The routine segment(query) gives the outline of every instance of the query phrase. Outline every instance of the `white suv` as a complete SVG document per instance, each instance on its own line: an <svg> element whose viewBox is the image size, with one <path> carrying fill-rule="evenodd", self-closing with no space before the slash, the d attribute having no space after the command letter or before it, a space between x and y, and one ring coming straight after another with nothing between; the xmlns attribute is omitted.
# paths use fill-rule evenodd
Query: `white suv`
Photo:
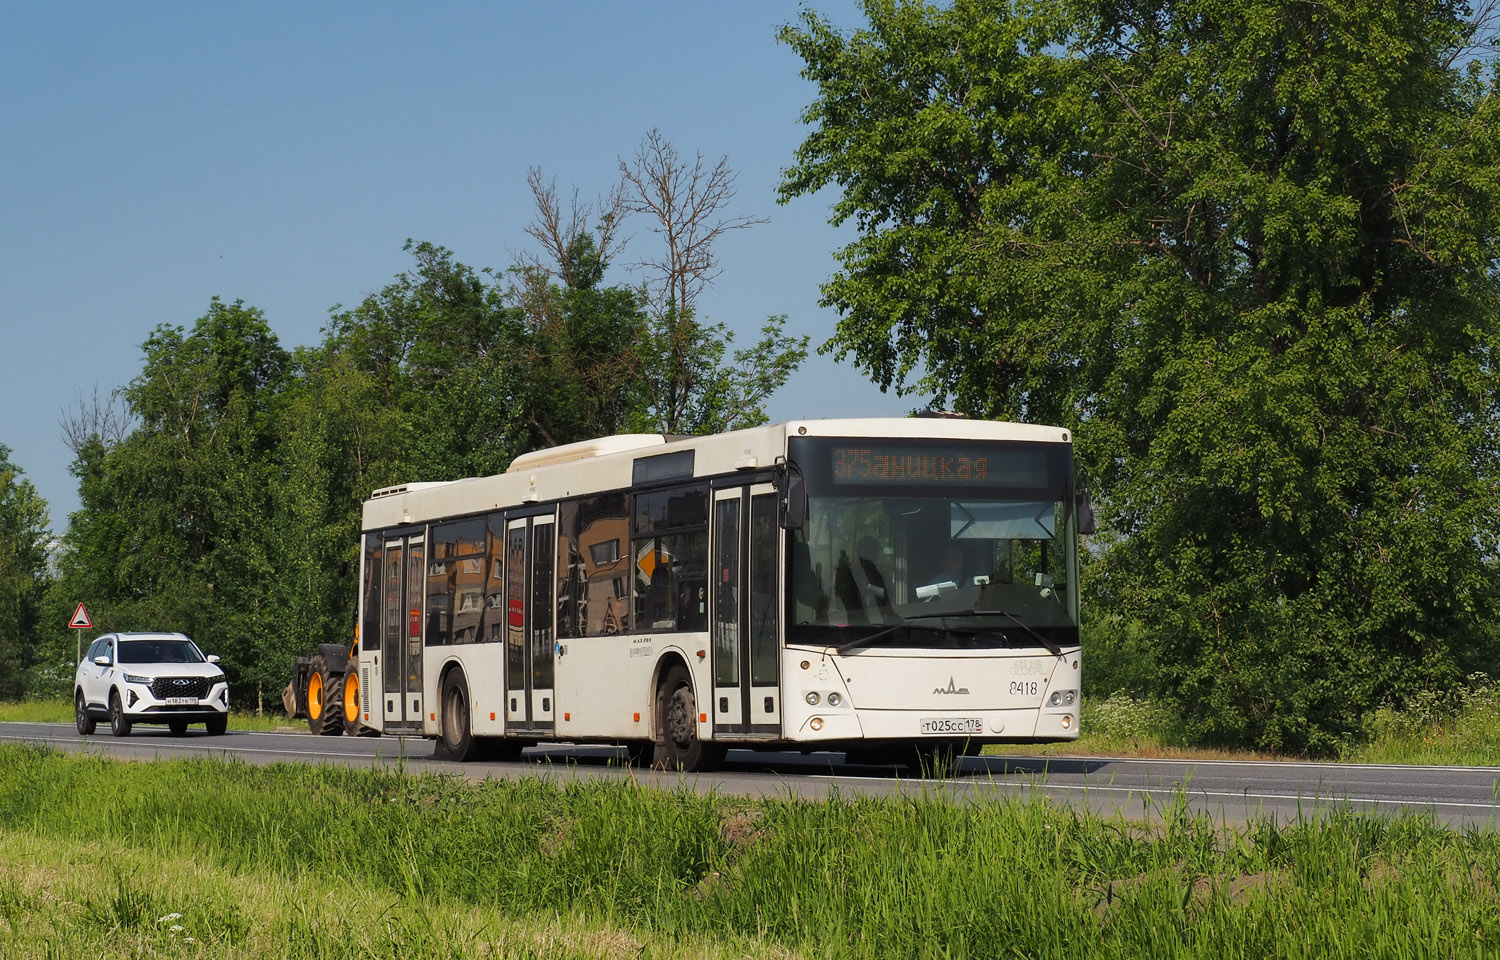
<svg viewBox="0 0 1500 960"><path fill-rule="evenodd" d="M217 656L205 656L193 641L181 633L121 633L104 635L93 642L75 674L75 710L78 733L92 734L99 719L107 720L115 737L128 736L135 723L166 724L174 735L182 735L190 724L204 723L209 735L221 735L226 731L228 710L228 686Z"/></svg>

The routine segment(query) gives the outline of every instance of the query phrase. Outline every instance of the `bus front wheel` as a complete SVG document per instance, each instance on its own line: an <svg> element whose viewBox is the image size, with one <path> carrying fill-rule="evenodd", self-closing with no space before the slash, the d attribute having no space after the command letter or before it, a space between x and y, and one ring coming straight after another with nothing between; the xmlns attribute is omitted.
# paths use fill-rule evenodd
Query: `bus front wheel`
<svg viewBox="0 0 1500 960"><path fill-rule="evenodd" d="M699 716L690 676L686 668L679 664L667 669L657 690L657 733L652 766L664 770L701 771L713 769L722 760L723 747L702 741L698 735Z"/></svg>

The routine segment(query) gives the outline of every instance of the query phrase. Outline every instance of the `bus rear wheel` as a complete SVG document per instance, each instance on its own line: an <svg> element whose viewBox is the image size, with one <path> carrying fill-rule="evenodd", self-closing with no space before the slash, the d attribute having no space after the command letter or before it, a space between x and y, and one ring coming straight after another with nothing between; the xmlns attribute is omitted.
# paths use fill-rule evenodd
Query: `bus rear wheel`
<svg viewBox="0 0 1500 960"><path fill-rule="evenodd" d="M653 766L661 770L704 771L714 769L722 760L724 751L721 745L703 742L698 736L699 716L690 676L686 668L678 664L667 670L657 691L657 738L655 742Z"/></svg>
<svg viewBox="0 0 1500 960"><path fill-rule="evenodd" d="M469 696L466 682L461 672L454 670L444 680L441 697L441 727L436 748L438 754L452 760L461 762L476 758L475 741L471 731L469 711Z"/></svg>

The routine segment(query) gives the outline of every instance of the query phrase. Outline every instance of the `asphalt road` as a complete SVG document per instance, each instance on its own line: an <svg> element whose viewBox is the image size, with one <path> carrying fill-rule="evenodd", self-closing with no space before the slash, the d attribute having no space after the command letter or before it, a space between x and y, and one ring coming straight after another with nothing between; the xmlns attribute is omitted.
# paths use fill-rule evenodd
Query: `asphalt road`
<svg viewBox="0 0 1500 960"><path fill-rule="evenodd" d="M894 776L889 769L847 764L840 753L756 752L732 749L723 770L704 774L667 773L626 768L621 750L606 747L557 745L528 749L519 763L458 763L432 757L432 742L418 739L318 737L303 733L230 733L210 738L198 727L179 739L162 727L137 727L129 738L113 738L102 725L96 735L80 736L70 724L0 723L0 742L28 742L134 760L195 756L233 757L251 763L297 762L404 768L409 771L461 774L470 778L540 776L562 778L622 778L748 796L906 795L943 790L955 797L981 799L1045 796L1062 805L1148 819L1180 802L1232 825L1268 815L1283 821L1345 807L1362 815L1428 814L1450 826L1500 827L1500 768L1277 762L1144 760L1081 757L1043 758L989 756L965 759L961 772L940 782Z"/></svg>

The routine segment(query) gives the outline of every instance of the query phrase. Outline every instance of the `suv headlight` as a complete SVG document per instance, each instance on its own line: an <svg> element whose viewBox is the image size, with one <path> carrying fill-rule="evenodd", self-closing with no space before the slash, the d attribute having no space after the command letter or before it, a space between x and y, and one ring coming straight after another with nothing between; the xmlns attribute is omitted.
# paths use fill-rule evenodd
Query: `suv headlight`
<svg viewBox="0 0 1500 960"><path fill-rule="evenodd" d="M123 676L124 682L145 685L149 686L152 682L152 678L134 675L126 673Z"/></svg>

